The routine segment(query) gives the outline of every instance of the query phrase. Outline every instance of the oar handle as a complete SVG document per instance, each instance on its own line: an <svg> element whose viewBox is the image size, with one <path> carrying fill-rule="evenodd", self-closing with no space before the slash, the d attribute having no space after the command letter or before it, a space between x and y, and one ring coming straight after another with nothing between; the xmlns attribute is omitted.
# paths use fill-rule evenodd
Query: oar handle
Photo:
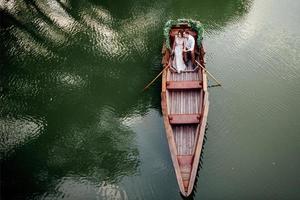
<svg viewBox="0 0 300 200"><path fill-rule="evenodd" d="M161 72L148 84L144 87L143 91L145 91L149 86L155 82L155 81L164 71L166 69L170 66L168 62L167 66L165 66Z"/></svg>
<svg viewBox="0 0 300 200"><path fill-rule="evenodd" d="M207 72L210 77L214 79L216 83L220 86L223 86L221 84L209 71L197 61L195 61L201 68Z"/></svg>

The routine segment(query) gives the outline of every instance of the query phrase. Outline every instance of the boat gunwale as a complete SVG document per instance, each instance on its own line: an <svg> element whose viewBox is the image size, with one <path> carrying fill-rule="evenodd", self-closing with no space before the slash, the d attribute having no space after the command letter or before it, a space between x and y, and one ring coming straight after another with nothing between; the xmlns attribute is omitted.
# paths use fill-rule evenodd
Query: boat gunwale
<svg viewBox="0 0 300 200"><path fill-rule="evenodd" d="M182 177L181 175L179 163L177 157L178 156L176 144L173 131L172 126L169 121L168 103L167 98L168 100L168 94L169 90L168 90L166 85L168 73L170 73L170 69L166 69L168 70L164 70L162 77L162 86L161 99L162 97L161 103L164 122L170 152L179 188L183 196L189 196L192 192L194 188L194 185L197 173L200 160L200 156L202 151L203 142L205 131L209 106L207 86L207 79L205 70L201 69L198 70L199 76L202 76L203 87L200 91L200 97L203 101L200 105L201 111L199 108L199 113L201 117L196 129L197 139L195 139L194 148L192 156L193 156L192 167L190 174L188 186L187 191L186 191L184 186ZM164 56L162 62L165 65L170 64L170 50L164 47L163 48L162 52ZM202 47L203 49L202 42L200 47L196 43L196 47L200 48ZM204 61L204 52L201 57ZM184 29L191 29L189 26ZM173 29L173 27L170 31L170 35ZM174 29L178 29L177 25ZM202 62L205 67L205 63ZM169 39L172 41L172 38Z"/></svg>

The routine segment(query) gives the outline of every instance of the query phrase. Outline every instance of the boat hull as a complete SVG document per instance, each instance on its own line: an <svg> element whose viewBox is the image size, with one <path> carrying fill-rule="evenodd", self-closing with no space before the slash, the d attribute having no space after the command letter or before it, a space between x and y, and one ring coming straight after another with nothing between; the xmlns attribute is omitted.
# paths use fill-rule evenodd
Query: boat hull
<svg viewBox="0 0 300 200"><path fill-rule="evenodd" d="M182 195L187 197L192 193L198 169L203 143L209 106L207 86L207 79L205 70L194 66L189 62L187 70L179 74L172 69L172 60L170 50L164 47L162 48L163 58L162 62L164 67L168 66L164 71L162 77L162 82L161 103L166 135L173 164L179 188ZM202 43L200 47L196 46L195 51L198 51L196 58L196 60L204 66L204 51ZM170 30L170 41L172 41L172 34L182 27L177 27ZM185 29L190 27L184 27ZM196 33L191 32L195 35Z"/></svg>

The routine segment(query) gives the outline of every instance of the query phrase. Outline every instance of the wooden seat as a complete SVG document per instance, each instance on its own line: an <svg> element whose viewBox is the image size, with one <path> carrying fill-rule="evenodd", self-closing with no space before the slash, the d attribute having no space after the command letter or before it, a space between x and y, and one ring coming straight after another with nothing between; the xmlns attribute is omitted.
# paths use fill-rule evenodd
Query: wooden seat
<svg viewBox="0 0 300 200"><path fill-rule="evenodd" d="M202 87L202 82L198 81L167 81L166 86L167 84L167 89L172 90L176 90L180 89L178 90L187 89L201 89Z"/></svg>
<svg viewBox="0 0 300 200"><path fill-rule="evenodd" d="M173 114L169 115L169 120L170 124L198 124L200 121L200 115L198 114Z"/></svg>
<svg viewBox="0 0 300 200"><path fill-rule="evenodd" d="M191 172L192 168L193 158L195 156L191 155L178 155L177 157L178 163L180 167L180 170L184 186L187 189L189 182Z"/></svg>
<svg viewBox="0 0 300 200"><path fill-rule="evenodd" d="M177 158L180 166L189 165L191 165L193 160L193 155L177 155Z"/></svg>

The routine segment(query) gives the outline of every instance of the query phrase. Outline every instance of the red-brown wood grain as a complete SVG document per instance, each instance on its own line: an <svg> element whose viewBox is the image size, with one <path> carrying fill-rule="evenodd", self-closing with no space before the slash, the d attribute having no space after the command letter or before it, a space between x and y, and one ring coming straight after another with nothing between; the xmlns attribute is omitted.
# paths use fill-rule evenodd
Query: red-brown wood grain
<svg viewBox="0 0 300 200"><path fill-rule="evenodd" d="M167 139L174 168L179 188L183 196L188 196L192 193L197 172L203 143L209 104L208 97L206 73L201 69L194 69L189 63L187 70L179 74L169 69L165 70L162 77L162 82L161 103L164 122ZM197 33L186 26L171 28L170 35L171 45L174 40L174 36L180 29L182 30L189 29L191 34L197 39ZM163 55L162 62L164 65L168 64L172 66L170 50L163 45L162 53ZM198 51L196 58L205 68L204 57L205 52L202 43L199 48L196 44L195 51Z"/></svg>

